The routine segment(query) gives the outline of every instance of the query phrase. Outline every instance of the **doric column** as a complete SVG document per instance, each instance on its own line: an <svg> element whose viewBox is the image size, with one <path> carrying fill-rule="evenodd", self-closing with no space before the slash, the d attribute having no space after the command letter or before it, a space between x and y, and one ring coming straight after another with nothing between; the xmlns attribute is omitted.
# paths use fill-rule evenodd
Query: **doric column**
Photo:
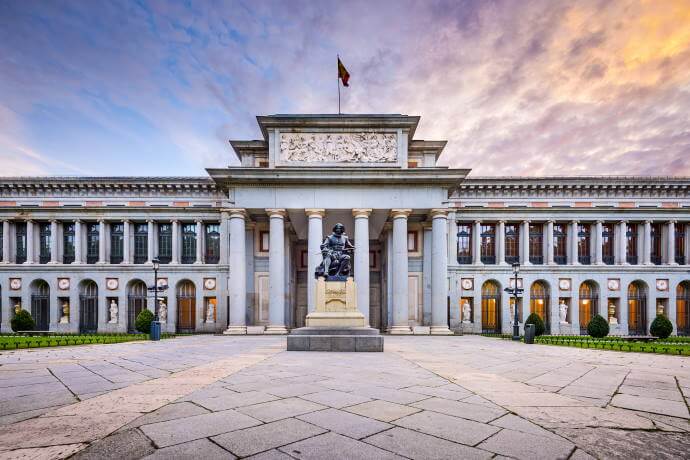
<svg viewBox="0 0 690 460"><path fill-rule="evenodd" d="M618 263L622 265L627 265L627 221L623 220L619 224L619 234L620 236L618 240L619 245L619 249L618 254L619 258Z"/></svg>
<svg viewBox="0 0 690 460"><path fill-rule="evenodd" d="M50 237L50 260L49 264L59 264L58 257L58 224L57 220L53 219L50 223L51 232Z"/></svg>
<svg viewBox="0 0 690 460"><path fill-rule="evenodd" d="M392 334L410 334L411 332L408 322L409 317L408 308L408 258L407 235L407 219L411 212L411 209L394 209L391 211L393 222L393 250L392 271L393 323L389 332Z"/></svg>
<svg viewBox="0 0 690 460"><path fill-rule="evenodd" d="M603 265L603 223L601 220L597 220L595 226L595 265Z"/></svg>
<svg viewBox="0 0 690 460"><path fill-rule="evenodd" d="M229 256L229 213L224 211L225 212L221 212L220 231L220 257L219 264L228 264Z"/></svg>
<svg viewBox="0 0 690 460"><path fill-rule="evenodd" d="M472 249L473 265L482 265L481 258L481 220L475 220L474 222L472 234Z"/></svg>
<svg viewBox="0 0 690 460"><path fill-rule="evenodd" d="M179 228L179 220L172 220L172 251L171 264L179 264L180 262L179 251L180 253Z"/></svg>
<svg viewBox="0 0 690 460"><path fill-rule="evenodd" d="M285 241L284 220L287 214L285 209L267 209L270 218L269 239L269 325L265 332L269 334L287 334L285 323Z"/></svg>
<svg viewBox="0 0 690 460"><path fill-rule="evenodd" d="M316 286L315 271L321 260L320 246L323 240L323 219L325 216L325 209L305 209L305 212L308 217L308 245L307 250L308 254L307 293L308 313L314 312L316 307L315 304L315 292Z"/></svg>
<svg viewBox="0 0 690 460"><path fill-rule="evenodd" d="M457 236L458 230L455 211L450 211L448 215L448 228L447 237L448 259L448 264L451 266L458 266L457 255Z"/></svg>
<svg viewBox="0 0 690 460"><path fill-rule="evenodd" d="M155 258L154 253L154 221L150 219L147 222L147 264L151 264L154 258Z"/></svg>
<svg viewBox="0 0 690 460"><path fill-rule="evenodd" d="M548 265L555 265L554 252L554 220L548 220L545 227L546 231L546 239L545 237L546 245L546 257Z"/></svg>
<svg viewBox="0 0 690 460"><path fill-rule="evenodd" d="M196 255L195 264L203 264L203 255L202 251L203 247L203 220L196 220Z"/></svg>
<svg viewBox="0 0 690 460"><path fill-rule="evenodd" d="M230 211L229 218L230 243L229 250L230 281L229 288L229 300L230 304L229 323L226 334L246 334L246 287L247 283L246 262L246 233L245 222L246 214L244 209L235 209Z"/></svg>
<svg viewBox="0 0 690 460"><path fill-rule="evenodd" d="M2 222L3 230L2 237L3 235L2 244L2 263L10 263L10 243L9 245L10 239L10 224L9 220L5 220Z"/></svg>
<svg viewBox="0 0 690 460"><path fill-rule="evenodd" d="M578 225L579 221L573 220L571 223L571 228L569 233L570 239L570 248L571 250L569 263L575 265L579 265L578 252Z"/></svg>
<svg viewBox="0 0 690 460"><path fill-rule="evenodd" d="M74 230L75 236L74 243L74 252L75 256L74 259L73 264L79 264L83 263L82 252L82 222L78 219L74 219Z"/></svg>
<svg viewBox="0 0 690 460"><path fill-rule="evenodd" d="M651 228L652 220L645 220L644 224L643 243L643 265L651 265Z"/></svg>
<svg viewBox="0 0 690 460"><path fill-rule="evenodd" d="M353 209L355 232L354 270L355 280L357 287L356 294L358 310L364 315L365 321L365 326L370 326L369 295L370 295L369 288L370 284L369 277L369 223L368 219L372 209Z"/></svg>
<svg viewBox="0 0 690 460"><path fill-rule="evenodd" d="M106 259L106 224L104 219L99 219L99 253L98 264L104 264L107 262Z"/></svg>
<svg viewBox="0 0 690 460"><path fill-rule="evenodd" d="M505 258L505 220L499 220L497 227L497 264L502 265L507 265Z"/></svg>
<svg viewBox="0 0 690 460"><path fill-rule="evenodd" d="M447 303L448 291L447 250L447 239L446 235L447 223L447 209L435 209L431 211L432 225L431 292L431 312L432 316L431 327L431 334L440 335L451 335L452 333L448 327L448 312Z"/></svg>
<svg viewBox="0 0 690 460"><path fill-rule="evenodd" d="M26 259L25 264L34 264L34 222L31 220L26 220Z"/></svg>
<svg viewBox="0 0 690 460"><path fill-rule="evenodd" d="M530 221L526 220L522 222L521 227L520 245L521 251L520 257L522 265L532 265L529 259L530 255L529 246L529 229Z"/></svg>
<svg viewBox="0 0 690 460"><path fill-rule="evenodd" d="M671 265L677 265L675 258L675 242L676 234L675 225L676 221L672 220L668 222L668 228L667 235L668 233L667 244L667 263Z"/></svg>
<svg viewBox="0 0 690 460"><path fill-rule="evenodd" d="M123 257L122 264L132 264L131 255L131 224L129 220L125 219L123 222Z"/></svg>

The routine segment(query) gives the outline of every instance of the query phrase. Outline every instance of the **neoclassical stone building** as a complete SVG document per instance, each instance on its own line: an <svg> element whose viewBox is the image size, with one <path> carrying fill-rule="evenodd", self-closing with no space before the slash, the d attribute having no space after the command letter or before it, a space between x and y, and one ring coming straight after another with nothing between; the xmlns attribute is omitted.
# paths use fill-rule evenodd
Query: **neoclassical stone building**
<svg viewBox="0 0 690 460"><path fill-rule="evenodd" d="M658 310L670 318L678 334L690 334L690 179L669 177L601 177L489 178L467 177L470 169L452 169L436 165L446 142L414 139L419 117L400 115L277 115L257 117L263 139L229 142L241 165L207 170L208 177L25 177L0 179L0 261L0 330L7 333L16 306L32 311L39 330L118 332L133 331L135 317L143 308L154 309L152 259L159 259L166 331L280 334L304 325L304 317L314 306L314 269L320 260L319 245L336 222L343 222L356 247L353 260L358 306L372 326L394 333L510 332L514 301L503 291L512 284L512 263L520 263L518 285L525 288L517 306L523 322L531 311L541 315L552 334L579 334L596 312L609 319L614 334L645 334Z"/></svg>

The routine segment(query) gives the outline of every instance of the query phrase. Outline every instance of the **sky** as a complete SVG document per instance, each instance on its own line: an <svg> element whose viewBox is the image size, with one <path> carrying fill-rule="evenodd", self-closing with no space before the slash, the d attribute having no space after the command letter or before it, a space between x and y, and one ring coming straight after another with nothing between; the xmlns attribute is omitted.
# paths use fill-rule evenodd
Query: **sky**
<svg viewBox="0 0 690 460"><path fill-rule="evenodd" d="M261 138L254 116L278 113L337 113L337 53L351 74L350 87L341 90L344 113L398 113L422 116L416 139L449 140L440 164L472 170L471 176L598 175L690 175L690 0L588 0L322 1L202 1L0 0L0 175L107 175L204 176L204 168L237 164L227 140Z"/></svg>

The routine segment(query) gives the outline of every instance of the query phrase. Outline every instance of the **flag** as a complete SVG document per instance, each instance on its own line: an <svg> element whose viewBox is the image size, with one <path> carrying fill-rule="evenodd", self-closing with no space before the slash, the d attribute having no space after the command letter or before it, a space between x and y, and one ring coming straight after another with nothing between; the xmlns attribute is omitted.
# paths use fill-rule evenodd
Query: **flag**
<svg viewBox="0 0 690 460"><path fill-rule="evenodd" d="M338 76L341 80L343 84L343 86L348 87L348 83L350 76L349 72L347 70L344 66L338 56Z"/></svg>

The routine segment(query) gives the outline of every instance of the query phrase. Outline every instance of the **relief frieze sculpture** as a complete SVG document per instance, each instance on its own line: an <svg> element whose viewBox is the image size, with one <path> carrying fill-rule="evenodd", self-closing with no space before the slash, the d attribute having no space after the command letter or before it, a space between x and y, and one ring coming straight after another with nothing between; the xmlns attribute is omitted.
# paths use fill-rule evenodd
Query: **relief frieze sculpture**
<svg viewBox="0 0 690 460"><path fill-rule="evenodd" d="M302 133L280 133L280 152L281 160L286 163L394 163L398 161L397 148L397 137L395 133L368 132L344 133Z"/></svg>

